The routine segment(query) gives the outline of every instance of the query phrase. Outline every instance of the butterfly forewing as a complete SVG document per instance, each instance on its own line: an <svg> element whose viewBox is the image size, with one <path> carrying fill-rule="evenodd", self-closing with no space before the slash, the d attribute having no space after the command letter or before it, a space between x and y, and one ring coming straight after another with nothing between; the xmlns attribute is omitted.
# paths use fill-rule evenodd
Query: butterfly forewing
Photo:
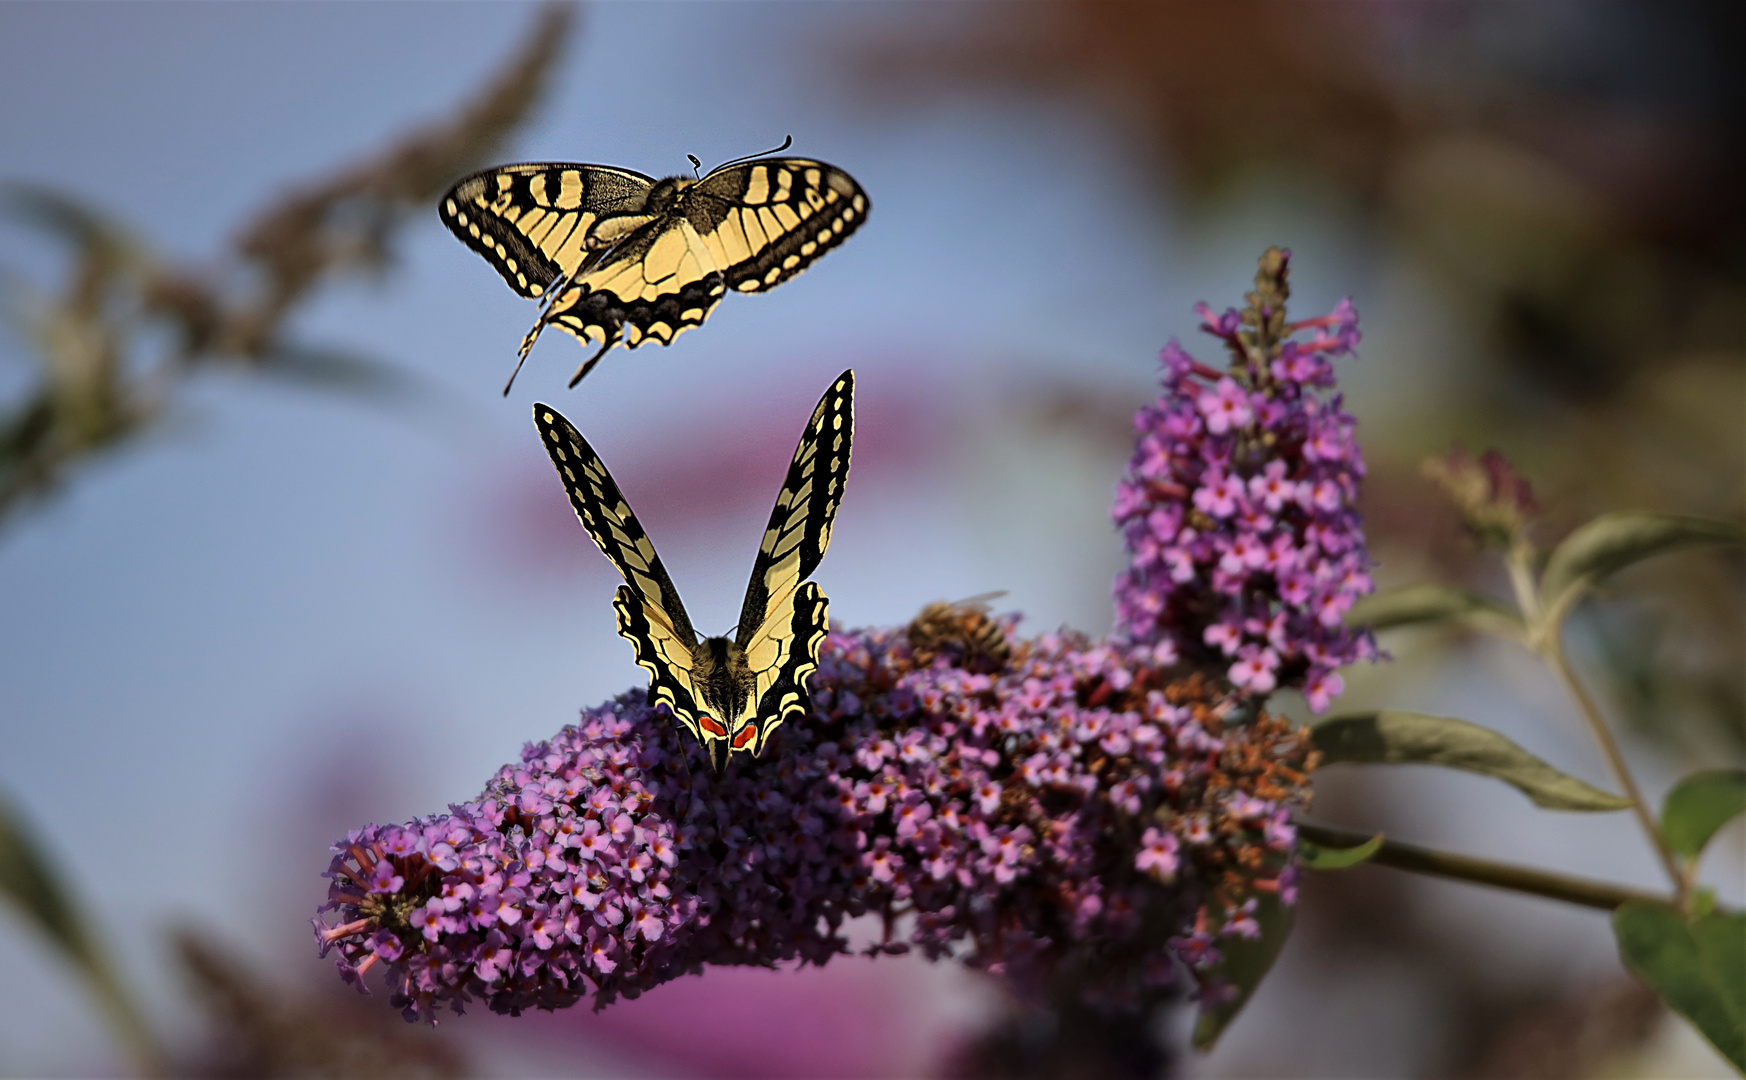
<svg viewBox="0 0 1746 1080"><path fill-rule="evenodd" d="M729 288L744 292L762 292L794 276L858 228L870 207L865 193L849 174L825 163L802 158L765 158L716 170L699 182L689 199L690 216L712 251Z"/></svg>
<svg viewBox="0 0 1746 1080"><path fill-rule="evenodd" d="M632 643L638 665L650 674L651 703L664 703L684 727L700 740L698 691L692 677L696 636L665 567L601 459L565 418L547 406L535 404L534 414L538 430L581 522L592 539L625 578L615 597L618 632Z"/></svg>
<svg viewBox="0 0 1746 1080"><path fill-rule="evenodd" d="M470 175L453 186L438 205L443 222L461 241L484 257L516 292L528 298L539 298L555 280L578 269L589 253L584 241L600 216L630 212L640 208L655 180L636 172L605 166L563 163L528 163L495 167Z"/></svg>
<svg viewBox="0 0 1746 1080"><path fill-rule="evenodd" d="M663 623L689 648L697 639L683 606L658 554L602 461L576 429L551 407L536 403L534 412L537 428L568 493L573 508L592 539L623 576L632 593L655 612L655 621Z"/></svg>
<svg viewBox="0 0 1746 1080"><path fill-rule="evenodd" d="M782 602L816 569L827 547L849 466L853 429L853 372L844 372L819 402L798 445L764 533L742 609L737 642L748 649L753 635L761 629L774 605Z"/></svg>

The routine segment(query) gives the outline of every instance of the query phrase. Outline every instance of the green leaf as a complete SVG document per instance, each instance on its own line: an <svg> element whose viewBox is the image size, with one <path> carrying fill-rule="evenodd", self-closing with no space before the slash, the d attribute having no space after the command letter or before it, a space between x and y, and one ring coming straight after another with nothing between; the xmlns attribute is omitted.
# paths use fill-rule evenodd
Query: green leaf
<svg viewBox="0 0 1746 1080"><path fill-rule="evenodd" d="M1299 838L1297 846L1301 865L1308 869L1323 870L1337 870L1347 868L1368 860L1381 848L1384 838L1383 834L1378 833L1369 840L1355 846L1346 848L1327 847Z"/></svg>
<svg viewBox="0 0 1746 1080"><path fill-rule="evenodd" d="M89 936L67 895L38 846L34 843L24 822L5 802L0 801L0 895L11 901L26 919L81 967L90 968L95 956Z"/></svg>
<svg viewBox="0 0 1746 1080"><path fill-rule="evenodd" d="M1310 727L1312 742L1322 752L1324 765L1343 762L1438 765L1488 775L1517 787L1541 808L1571 811L1613 811L1630 807L1629 800L1604 792L1547 764L1498 732L1459 719L1395 710L1332 718Z"/></svg>
<svg viewBox="0 0 1746 1080"><path fill-rule="evenodd" d="M1448 586L1430 584L1387 589L1360 598L1346 616L1346 625L1382 630L1403 626L1452 622L1504 622L1519 628L1521 620L1513 611L1489 597L1474 591Z"/></svg>
<svg viewBox="0 0 1746 1080"><path fill-rule="evenodd" d="M1211 1049L1228 1026L1245 1005L1272 966L1288 938L1294 922L1295 907L1282 904L1276 894L1257 894L1258 902L1254 917L1261 928L1260 936L1254 940L1237 936L1221 937L1217 943L1221 959L1210 974L1230 992L1223 1001L1202 1004L1192 1038L1195 1049L1205 1052Z"/></svg>
<svg viewBox="0 0 1746 1080"><path fill-rule="evenodd" d="M1734 817L1746 811L1746 769L1700 771L1683 778L1668 794L1664 802L1662 821L1663 832L1670 846L1681 855L1691 859L1698 856L1717 831Z"/></svg>
<svg viewBox="0 0 1746 1080"><path fill-rule="evenodd" d="M1623 963L1655 991L1668 1006L1691 1022L1733 1066L1746 1074L1746 913L1713 913L1688 921L1668 904L1636 900L1620 906L1612 919Z"/></svg>
<svg viewBox="0 0 1746 1080"><path fill-rule="evenodd" d="M1548 611L1557 611L1576 599L1571 590L1582 588L1644 559L1685 547L1709 543L1746 544L1746 529L1736 524L1705 519L1662 514L1625 512L1604 514L1571 532L1550 554L1542 579L1542 593Z"/></svg>

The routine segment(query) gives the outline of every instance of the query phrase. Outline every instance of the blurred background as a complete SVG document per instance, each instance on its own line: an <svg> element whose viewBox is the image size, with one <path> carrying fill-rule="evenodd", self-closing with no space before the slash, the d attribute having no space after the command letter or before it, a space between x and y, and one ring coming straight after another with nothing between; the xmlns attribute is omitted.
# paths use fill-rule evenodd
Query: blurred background
<svg viewBox="0 0 1746 1080"><path fill-rule="evenodd" d="M808 408L840 369L858 370L856 470L820 580L847 624L902 624L928 602L1004 589L1028 630L1109 628L1109 582L1124 558L1107 513L1138 406L1156 394L1156 351L1173 335L1210 363L1191 304L1237 305L1265 246L1293 249L1294 313L1315 316L1350 294L1363 315L1363 356L1339 372L1372 468L1365 504L1381 581L1502 585L1417 469L1454 442L1503 450L1532 478L1547 513L1543 542L1604 508L1653 509L1736 519L1746 512L1746 292L1743 11L1731 3L1048 3L611 3L556 11L520 5L0 5L0 732L0 793L67 881L179 1071L692 1077L993 1075L983 1046L1008 1009L996 988L946 964L849 958L806 973L714 971L596 1015L464 1016L431 1033L343 990L307 932L332 841L366 821L404 820L472 797L497 766L600 700L643 681L608 612L615 577L576 524L530 426L530 401L555 403L595 442L656 540L700 627L731 625L767 509ZM1670 1077L1728 1073L1620 971L1603 914L1365 867L1313 879L1282 964L1213 1054L1173 1062L1180 1076ZM664 175L770 148L792 133L795 152L848 168L875 204L866 228L804 276L766 296L732 298L672 347L613 352L575 393L562 387L582 355L567 335L545 336L506 402L497 395L534 310L439 225L434 197L464 171L502 160L586 160ZM1622 576L1607 608L1575 626L1576 650L1655 796L1680 772L1746 756L1740 561L1701 552ZM1655 888L1652 853L1624 817L1539 814L1509 788L1457 774L1331 772L1318 778L1318 820ZM1396 705L1488 723L1568 771L1604 783L1604 767L1551 680L1523 654L1442 633L1386 640L1394 663L1352 673L1339 710ZM0 915L0 1074L86 1077L127 1071L80 981L26 921ZM1709 878L1739 902L1746 840L1738 824L1716 846Z"/></svg>

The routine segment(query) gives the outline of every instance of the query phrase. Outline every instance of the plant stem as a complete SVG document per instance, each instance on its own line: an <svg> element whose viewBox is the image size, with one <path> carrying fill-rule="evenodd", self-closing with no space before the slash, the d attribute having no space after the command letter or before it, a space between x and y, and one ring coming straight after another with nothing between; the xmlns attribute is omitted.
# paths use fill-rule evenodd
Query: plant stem
<svg viewBox="0 0 1746 1080"><path fill-rule="evenodd" d="M1609 883L1424 848L1386 839L1368 862L1405 870L1486 885L1610 911L1633 899L1666 903L1664 896ZM1300 822L1295 824L1301 837L1327 847L1350 848L1368 842L1373 834Z"/></svg>
<svg viewBox="0 0 1746 1080"><path fill-rule="evenodd" d="M1597 705L1568 664L1562 649L1563 620L1581 594L1580 584L1554 599L1553 610L1548 611L1533 571L1534 550L1524 538L1517 537L1505 559L1516 597L1529 631L1527 638L1530 647L1553 671L1573 699L1603 753L1613 777L1631 803L1632 812L1649 839L1675 890L1675 905L1683 912L1687 910L1690 882L1663 835Z"/></svg>
<svg viewBox="0 0 1746 1080"><path fill-rule="evenodd" d="M1534 548L1523 538L1518 537L1510 546L1504 560L1516 600L1524 622L1529 628L1541 624L1543 613L1543 601L1533 573Z"/></svg>
<svg viewBox="0 0 1746 1080"><path fill-rule="evenodd" d="M1651 841L1664 868L1676 890L1676 905L1682 912L1686 910L1689 892L1689 882L1656 822L1642 793L1628 768L1618 745L1593 699L1571 669L1563 653L1558 628L1552 628L1541 640L1537 651L1553 670L1577 704L1602 750L1614 778L1632 804L1633 814Z"/></svg>

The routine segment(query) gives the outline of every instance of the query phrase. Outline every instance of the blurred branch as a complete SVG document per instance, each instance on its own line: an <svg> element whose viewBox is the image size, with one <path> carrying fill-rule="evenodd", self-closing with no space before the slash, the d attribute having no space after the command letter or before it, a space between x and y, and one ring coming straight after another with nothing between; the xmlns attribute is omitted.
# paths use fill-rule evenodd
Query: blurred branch
<svg viewBox="0 0 1746 1080"><path fill-rule="evenodd" d="M0 799L0 894L82 974L97 1000L119 1046L141 1075L156 1077L169 1075L163 1053L144 1021L134 997L127 991L68 891L36 842L25 820Z"/></svg>
<svg viewBox="0 0 1746 1080"><path fill-rule="evenodd" d="M542 9L518 50L451 118L416 131L371 158L295 189L253 214L211 272L171 264L100 211L58 191L22 184L0 185L0 211L64 244L73 257L70 278L60 295L42 295L12 274L0 278L8 315L39 359L36 381L0 409L0 524L28 500L56 491L77 467L123 445L162 416L183 381L196 370L220 366L289 378L344 392L402 397L417 385L410 377L378 361L295 343L286 329L294 312L326 281L359 269L379 272L391 262L392 242L410 214L425 210L451 180L486 161L528 116L549 82L574 18L572 7L555 5Z"/></svg>

